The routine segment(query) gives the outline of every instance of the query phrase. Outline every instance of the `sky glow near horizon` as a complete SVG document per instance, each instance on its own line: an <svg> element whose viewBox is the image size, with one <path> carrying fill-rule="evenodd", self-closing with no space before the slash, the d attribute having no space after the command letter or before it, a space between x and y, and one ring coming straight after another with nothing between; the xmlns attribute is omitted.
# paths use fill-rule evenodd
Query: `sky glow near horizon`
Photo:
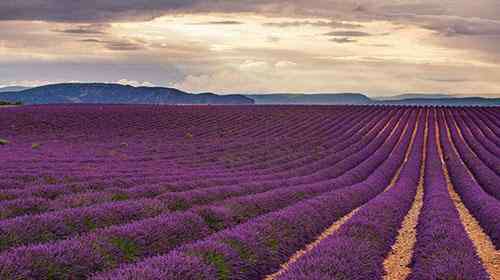
<svg viewBox="0 0 500 280"><path fill-rule="evenodd" d="M54 0L38 1L38 6L29 0L9 1L0 4L0 86L20 85L31 86L62 82L117 82L135 85L170 86L193 92L211 91L219 93L320 92L361 92L371 96L379 96L413 92L461 94L465 95L500 96L500 1L479 0L472 4L467 1L394 0L373 1L369 0L345 1L334 0L304 1L257 0L249 1L150 1L128 1L108 0L95 6L83 3L62 5L63 1Z"/></svg>

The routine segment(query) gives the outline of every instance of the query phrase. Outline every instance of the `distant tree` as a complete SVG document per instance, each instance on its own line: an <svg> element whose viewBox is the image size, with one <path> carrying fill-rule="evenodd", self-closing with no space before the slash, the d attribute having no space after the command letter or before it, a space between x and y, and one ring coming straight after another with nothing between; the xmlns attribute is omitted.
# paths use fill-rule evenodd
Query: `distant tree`
<svg viewBox="0 0 500 280"><path fill-rule="evenodd" d="M20 101L17 101L13 102L5 101L0 100L0 106L13 105L21 105L24 104Z"/></svg>

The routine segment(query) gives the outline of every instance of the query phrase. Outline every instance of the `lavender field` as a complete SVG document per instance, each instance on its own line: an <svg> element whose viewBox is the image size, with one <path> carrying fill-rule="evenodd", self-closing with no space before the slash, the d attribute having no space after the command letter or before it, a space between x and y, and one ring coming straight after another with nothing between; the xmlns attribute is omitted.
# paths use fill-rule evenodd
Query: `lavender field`
<svg viewBox="0 0 500 280"><path fill-rule="evenodd" d="M87 279L100 280L123 279L211 279L322 280L401 279L420 280L435 279L500 280L500 109L496 108L407 107L391 106L159 106L137 105L41 105L0 108L0 279Z"/></svg>

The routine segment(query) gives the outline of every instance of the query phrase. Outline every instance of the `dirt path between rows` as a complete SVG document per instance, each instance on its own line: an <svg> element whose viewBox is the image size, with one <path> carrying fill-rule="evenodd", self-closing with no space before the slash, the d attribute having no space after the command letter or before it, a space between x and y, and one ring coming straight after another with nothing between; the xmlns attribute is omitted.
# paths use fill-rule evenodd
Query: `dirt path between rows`
<svg viewBox="0 0 500 280"><path fill-rule="evenodd" d="M490 238L483 230L478 222L471 214L462 201L460 195L455 190L450 178L445 161L444 160L443 151L441 145L438 145L438 150L443 170L447 184L448 190L455 206L458 210L460 219L469 237L473 243L477 253L491 279L500 279L500 251L497 251ZM446 123L447 138L456 152L457 152L452 141L449 128ZM439 139L439 129L436 134L437 142L440 143ZM435 125L437 126L437 121Z"/></svg>
<svg viewBox="0 0 500 280"><path fill-rule="evenodd" d="M411 208L405 217L394 244L391 251L384 262L384 268L385 274L383 279L388 280L397 280L406 279L411 272L411 268L409 267L413 254L414 247L416 242L416 228L421 210L423 205L425 166L425 162L428 138L428 127L429 111L427 111L424 133L424 147L423 152L424 154L420 169L420 176L416 196Z"/></svg>
<svg viewBox="0 0 500 280"><path fill-rule="evenodd" d="M362 206L360 206L349 213L334 223L328 228L313 242L309 244L303 249L296 252L286 263L282 264L281 269L275 273L267 276L263 280L274 280L287 271L292 264L296 262L302 257L309 252L318 246L322 241L328 237L333 234L355 214L357 213ZM406 151L404 161L398 169L392 179L390 183L384 190L385 192L395 185L398 179L403 168L407 162L411 153L418 126L418 120L417 124L414 128L413 132L412 137ZM402 134L403 136L408 126L408 124L407 124Z"/></svg>

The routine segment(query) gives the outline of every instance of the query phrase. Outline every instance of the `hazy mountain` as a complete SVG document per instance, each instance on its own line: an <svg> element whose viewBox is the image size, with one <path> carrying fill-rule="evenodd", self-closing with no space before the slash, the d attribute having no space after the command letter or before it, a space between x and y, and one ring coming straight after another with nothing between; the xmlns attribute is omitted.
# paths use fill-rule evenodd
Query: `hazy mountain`
<svg viewBox="0 0 500 280"><path fill-rule="evenodd" d="M11 86L7 87L1 87L0 89L0 93L3 92L16 92L24 90L29 89L29 87L15 86Z"/></svg>
<svg viewBox="0 0 500 280"><path fill-rule="evenodd" d="M417 98L411 99L393 100L375 101L376 104L401 105L415 105L438 106L500 106L500 98L493 98L471 97L465 97L461 98L455 97L450 97L446 98Z"/></svg>
<svg viewBox="0 0 500 280"><path fill-rule="evenodd" d="M135 87L126 85L97 83L68 83L66 84L57 84L38 87L16 92L0 93L0 100L9 101L20 101L24 104L50 104L73 103L132 104L254 104L253 100L241 95L217 95L212 93L192 94L172 88L156 87Z"/></svg>
<svg viewBox="0 0 500 280"><path fill-rule="evenodd" d="M368 97L362 94L356 93L337 93L333 94L262 94L246 95L246 96L255 100L255 104L312 104L323 105L360 104L368 104L372 101Z"/></svg>
<svg viewBox="0 0 500 280"><path fill-rule="evenodd" d="M385 96L379 97L375 97L372 99L379 100L395 100L416 99L446 99L455 97L456 96L446 94L436 93L407 93L409 94L404 94L392 96L388 96L384 97Z"/></svg>
<svg viewBox="0 0 500 280"><path fill-rule="evenodd" d="M443 94L422 94L414 93L382 98L370 98L362 94L356 93L310 94L263 94L241 95L219 95L212 93L191 94L174 88L158 87L136 87L118 84L92 83L68 83L64 84L56 84L21 90L21 87L10 87L10 92L1 92L4 88L0 89L0 100L8 102L21 102L25 104L50 104L73 103L132 104L219 104L223 105L254 104L272 104L295 105L303 104L318 105L341 105L345 104L358 105L374 104L405 105L431 105L454 106L500 106L500 98L465 97L461 98Z"/></svg>

